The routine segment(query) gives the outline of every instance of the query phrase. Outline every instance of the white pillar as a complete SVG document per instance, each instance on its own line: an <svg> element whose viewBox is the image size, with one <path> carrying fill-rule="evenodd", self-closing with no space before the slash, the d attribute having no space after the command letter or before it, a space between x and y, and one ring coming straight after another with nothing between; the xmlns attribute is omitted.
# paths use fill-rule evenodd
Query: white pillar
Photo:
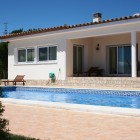
<svg viewBox="0 0 140 140"><path fill-rule="evenodd" d="M35 53L34 59L34 63L37 63L38 61L37 55L38 57L37 52L38 54L37 48L38 50L37 45L34 49L34 55Z"/></svg>
<svg viewBox="0 0 140 140"><path fill-rule="evenodd" d="M136 32L134 31L132 32L131 33L131 62L132 64L131 69L132 73L132 77L137 77L137 63L136 59L137 61L136 56Z"/></svg>

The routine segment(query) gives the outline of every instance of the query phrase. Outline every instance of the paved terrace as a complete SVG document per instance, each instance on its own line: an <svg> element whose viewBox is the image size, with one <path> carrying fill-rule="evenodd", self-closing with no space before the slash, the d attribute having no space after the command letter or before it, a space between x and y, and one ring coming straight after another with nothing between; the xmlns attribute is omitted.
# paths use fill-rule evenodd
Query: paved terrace
<svg viewBox="0 0 140 140"><path fill-rule="evenodd" d="M116 115L110 114L98 114L91 112L76 111L72 110L52 108L48 107L38 106L33 106L17 104L9 103L4 103L5 108L4 117L11 121L9 127L11 131L11 133L17 134L39 138L42 140L139 140L140 138L140 117L130 116Z"/></svg>

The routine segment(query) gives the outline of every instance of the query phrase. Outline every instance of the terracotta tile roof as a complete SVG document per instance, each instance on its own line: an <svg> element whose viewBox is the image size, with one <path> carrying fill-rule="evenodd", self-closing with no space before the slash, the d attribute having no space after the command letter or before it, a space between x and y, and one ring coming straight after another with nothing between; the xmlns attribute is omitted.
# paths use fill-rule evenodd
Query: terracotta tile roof
<svg viewBox="0 0 140 140"><path fill-rule="evenodd" d="M0 39L5 39L10 38L23 36L36 34L41 33L49 32L54 31L64 30L74 28L86 26L100 24L112 22L127 20L131 19L140 18L140 15L132 15L134 16L129 16L117 18L105 20L97 22L90 22L81 24L71 25L57 26L58 27L47 28L39 29L30 31L26 31L19 33L9 34L1 36L0 35Z"/></svg>

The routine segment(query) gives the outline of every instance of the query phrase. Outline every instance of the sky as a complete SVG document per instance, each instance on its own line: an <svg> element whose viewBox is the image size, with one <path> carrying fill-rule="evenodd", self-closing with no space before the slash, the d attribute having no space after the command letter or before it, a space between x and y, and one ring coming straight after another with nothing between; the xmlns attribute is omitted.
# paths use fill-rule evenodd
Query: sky
<svg viewBox="0 0 140 140"><path fill-rule="evenodd" d="M26 30L36 28L34 29L41 28L45 28L59 26L66 24L71 25L79 24L84 23L91 22L93 18L93 14L98 12L102 13L102 19L104 20L113 18L117 18L125 16L129 16L134 14L136 13L140 13L140 0L0 0L0 35L4 34L5 27L4 23L8 23L7 26L8 33L14 30L16 30L22 28L26 31Z"/></svg>

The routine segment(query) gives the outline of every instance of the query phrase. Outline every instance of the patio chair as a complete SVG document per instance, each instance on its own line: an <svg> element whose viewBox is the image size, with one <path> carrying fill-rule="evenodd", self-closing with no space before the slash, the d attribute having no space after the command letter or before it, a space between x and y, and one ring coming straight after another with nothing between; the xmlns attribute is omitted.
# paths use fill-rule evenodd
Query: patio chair
<svg viewBox="0 0 140 140"><path fill-rule="evenodd" d="M91 67L86 73L85 71L86 76L92 76L92 74L95 74L95 76L102 76L103 70L104 69L100 69L97 67Z"/></svg>
<svg viewBox="0 0 140 140"><path fill-rule="evenodd" d="M26 75L17 75L14 80L2 80L2 83L3 81L5 86L10 84L8 83L11 82L14 84L12 85L16 85L16 83L21 82L22 82L24 86L26 81L24 80L24 76Z"/></svg>
<svg viewBox="0 0 140 140"><path fill-rule="evenodd" d="M92 67L87 71L85 72L86 76L91 76L92 73L97 73L98 67Z"/></svg>

